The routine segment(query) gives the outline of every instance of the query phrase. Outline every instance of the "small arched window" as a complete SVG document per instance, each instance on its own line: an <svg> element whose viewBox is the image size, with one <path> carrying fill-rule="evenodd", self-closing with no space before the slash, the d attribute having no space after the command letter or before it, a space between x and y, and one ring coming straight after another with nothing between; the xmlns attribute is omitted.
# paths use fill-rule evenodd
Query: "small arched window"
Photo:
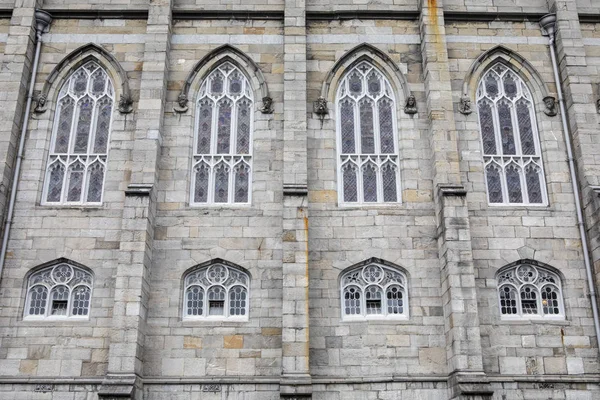
<svg viewBox="0 0 600 400"><path fill-rule="evenodd" d="M338 187L339 203L348 205L355 204L393 203L401 201L398 147L396 123L396 104L393 90L385 75L369 62L363 61L347 72L340 82L337 93L337 111L338 115L337 130L338 168Z"/></svg>
<svg viewBox="0 0 600 400"><path fill-rule="evenodd" d="M187 319L240 319L247 320L249 312L249 275L240 269L219 262L215 262L208 266L191 271L184 278L183 317Z"/></svg>
<svg viewBox="0 0 600 400"><path fill-rule="evenodd" d="M102 204L114 99L113 84L104 69L91 60L75 71L63 85L59 93L42 198L42 204L74 204Z"/></svg>
<svg viewBox="0 0 600 400"><path fill-rule="evenodd" d="M67 318L88 318L90 313L93 279L91 273L83 269L65 262L61 262L57 265L44 268L32 274L28 280L27 298L24 313L24 319L31 319L54 318L58 319Z"/></svg>
<svg viewBox="0 0 600 400"><path fill-rule="evenodd" d="M253 110L253 97L251 85L245 75L230 62L225 62L211 72L202 83L196 106L196 120L191 189L191 205L222 204L250 204L251 191Z"/></svg>
<svg viewBox="0 0 600 400"><path fill-rule="evenodd" d="M561 284L559 275L546 268L526 263L522 263L517 265L504 268L498 272L497 277L500 311L503 319L517 319L542 318L561 319L565 317Z"/></svg>
<svg viewBox="0 0 600 400"><path fill-rule="evenodd" d="M343 274L341 278L341 306L343 319L396 318L408 318L408 296L406 274L396 269L377 262L370 262L365 265L354 268Z"/></svg>
<svg viewBox="0 0 600 400"><path fill-rule="evenodd" d="M532 96L527 86L519 76L503 64L498 63L484 74L478 86L477 99L488 200L490 205L544 205L548 202L538 133Z"/></svg>

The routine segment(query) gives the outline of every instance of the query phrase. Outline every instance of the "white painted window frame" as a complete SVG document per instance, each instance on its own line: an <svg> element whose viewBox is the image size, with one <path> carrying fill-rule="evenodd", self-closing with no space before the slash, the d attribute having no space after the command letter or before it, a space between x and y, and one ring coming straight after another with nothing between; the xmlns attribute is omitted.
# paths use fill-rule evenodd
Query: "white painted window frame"
<svg viewBox="0 0 600 400"><path fill-rule="evenodd" d="M84 205L99 206L103 204L106 181L109 152L115 106L114 84L107 71L98 62L89 61L71 73L61 88L56 103L55 117L53 123L52 136L45 175L41 201L41 206L71 206ZM104 95L96 98L92 95L90 89L92 73L88 73L88 88L79 98L69 93L74 83L73 77L92 62L107 75L107 84ZM74 147L79 110L77 102L87 96L95 99L95 105L93 109L91 118L92 122L88 139L88 151L84 153L74 153ZM106 153L93 153L93 147L96 134L97 112L98 112L97 101L106 95L112 100L112 108L108 131ZM61 102L68 97L72 98L75 104L69 139L69 148L67 153L58 153L54 151L57 137L60 113L62 107ZM88 176L90 167L98 161L102 163L104 170L100 202L89 202L85 200L89 182ZM83 179L81 200L76 202L67 200L69 178L68 178L70 167L78 161L85 166ZM62 163L65 167L60 202L47 202L48 191L50 182L50 168L56 163Z"/></svg>
<svg viewBox="0 0 600 400"><path fill-rule="evenodd" d="M497 286L496 288L499 311L502 320L563 320L566 318L561 278L558 274L546 268L526 263L500 269L496 275ZM544 287L549 285L553 286L557 289L559 297L558 299L560 314L544 314L541 294ZM503 286L510 286L514 288L516 292L517 314L502 314L502 309L500 291ZM537 314L529 314L523 313L521 294L521 289L527 286L535 288L537 297ZM532 281L524 281L518 277L517 270L523 267L532 267L536 272L536 279ZM546 282L538 282L540 275L540 271L553 277L556 283ZM512 272L514 283L507 280L501 281L501 275Z"/></svg>
<svg viewBox="0 0 600 400"><path fill-rule="evenodd" d="M374 262L371 262L365 265L353 268L343 273L340 277L340 296L341 318L344 321L386 320L409 320L409 298L408 283L406 274L398 269ZM376 286L380 288L383 294L381 308L382 314L367 314L365 292L367 288L372 286ZM345 301L344 297L346 288L355 287L360 289L361 298L360 301L361 315L345 315ZM365 278L365 271L372 266L376 266L382 269L385 277L385 271L390 271L401 276L401 281L393 281L383 285L379 284L383 278L377 282L367 282ZM403 314L388 314L387 309L387 290L393 286L398 286L402 289L403 297ZM356 282L344 283L344 279L359 271L362 282Z"/></svg>
<svg viewBox="0 0 600 400"><path fill-rule="evenodd" d="M337 155L336 159L338 179L337 185L338 193L338 205L347 207L366 206L379 206L396 205L402 203L402 189L401 180L396 97L392 86L385 74L370 62L363 61L346 72L338 85L336 97L336 143ZM374 148L374 154L363 154L359 151L351 154L342 153L342 129L341 102L349 96L354 103L354 123L355 151L360 149L361 142L360 121L359 117L361 100L367 98L373 102ZM391 100L394 153L381 153L381 142L379 116L377 102L385 96ZM377 202L365 202L363 180L361 170L369 161L374 163L377 168ZM344 190L343 167L349 160L357 166L357 202L344 202ZM381 168L389 161L396 166L396 186L397 200L393 202L384 202L383 183ZM353 71L358 70L362 64L367 64L371 69L366 73L361 72L363 85L363 94L355 99L349 95L348 80ZM382 81L381 94L377 97L371 97L366 91L367 77L372 70L376 71L381 77ZM345 87L346 95L341 94Z"/></svg>
<svg viewBox="0 0 600 400"><path fill-rule="evenodd" d="M201 268L190 271L183 277L184 285L182 307L182 319L185 321L230 321L245 322L249 320L250 308L250 276L244 271L219 262ZM240 282L235 282L227 286L224 285L223 282L211 282L208 276L208 270L216 266L220 266L225 268L228 272L227 277L229 277L230 271L234 271L245 276L248 283L244 284ZM230 291L237 286L242 286L246 291L247 296L246 303L246 316L230 315ZM187 315L187 298L188 290L194 286L198 286L202 288L204 293L203 315ZM224 311L223 315L209 315L208 292L211 287L219 286L225 289ZM206 279L205 283L200 282L188 283L188 278L193 274L200 273L203 272Z"/></svg>
<svg viewBox="0 0 600 400"><path fill-rule="evenodd" d="M201 84L199 94L195 104L196 111L194 127L193 153L190 171L190 189L189 204L193 207L247 207L252 204L253 170L253 146L255 107L254 96L250 80L241 68L226 60L207 75ZM218 125L218 109L217 104L227 98L232 104L230 142L230 154L217 154ZM237 124L238 110L235 103L245 96L250 100L250 116L249 149L248 154L237 154L232 150L237 148L238 133ZM227 92L227 77L237 70L243 79L243 86L242 93L236 99L226 94L219 96L212 96L208 86L216 71L221 71L224 76L224 92ZM200 110L200 102L208 97L213 103L212 109L210 154L197 154L199 136ZM220 162L225 162L229 166L228 202L214 202L214 186L215 174L214 169ZM248 179L248 202L234 202L235 176L234 168L243 161L249 166ZM209 165L210 170L208 186L207 202L195 202L196 167L203 162ZM227 64L233 68L229 73L223 73L221 68Z"/></svg>
<svg viewBox="0 0 600 400"><path fill-rule="evenodd" d="M26 293L26 299L23 317L24 320L38 321L43 320L89 320L92 311L93 295L93 275L86 270L65 262L61 263L41 269L30 275L28 282ZM72 315L73 291L77 288L82 286L89 288L90 292L90 303L87 315ZM39 286L46 287L48 296L44 315L30 315L29 311L31 303L31 298L30 293L33 288ZM51 297L52 292L56 287L64 286L69 289L67 304L67 315L51 315L52 303L53 301ZM65 283L58 282L53 278L54 270L65 265L69 266L72 272L72 276L70 280ZM69 285L69 282L74 278L75 271L83 273L89 277L90 283L78 283L74 285ZM52 282L31 282L37 277L49 271Z"/></svg>
<svg viewBox="0 0 600 400"><path fill-rule="evenodd" d="M496 155L484 154L483 131L481 124L481 119L478 115L479 134L483 163L484 176L488 205L493 207L504 206L523 206L544 207L548 205L548 195L543 162L541 152L541 146L534 102L530 89L518 74L504 63L498 62L481 77L478 85L476 102L478 109L480 101L486 101L491 104L496 150ZM513 103L510 108L513 124L513 132L515 143L515 155L502 155L502 148L501 135L499 130L498 103L503 100ZM528 100L535 151L535 155L522 155L521 137L515 105L522 99ZM514 163L524 172L520 175L523 203L510 203L506 174L506 168ZM525 168L532 163L539 168L540 186L542 197L542 203L529 203L529 194L527 189ZM502 191L504 201L500 203L494 203L490 202L488 183L487 169L490 164L496 164L499 168ZM499 78L499 95L497 99L492 99L485 94L485 79L490 74L499 75L493 71L499 66L503 66L505 70ZM504 91L503 78L510 71L516 80L519 95L513 100L503 96Z"/></svg>

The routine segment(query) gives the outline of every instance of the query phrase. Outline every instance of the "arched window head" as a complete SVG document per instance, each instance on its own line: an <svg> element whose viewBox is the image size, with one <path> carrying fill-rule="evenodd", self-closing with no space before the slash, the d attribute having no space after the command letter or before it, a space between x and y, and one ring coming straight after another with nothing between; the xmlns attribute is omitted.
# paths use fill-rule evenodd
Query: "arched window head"
<svg viewBox="0 0 600 400"><path fill-rule="evenodd" d="M42 199L42 204L51 205L71 205L102 204L109 144L114 98L113 84L105 70L97 62L89 61L74 72L63 85L59 92Z"/></svg>
<svg viewBox="0 0 600 400"><path fill-rule="evenodd" d="M538 133L532 96L527 86L518 75L502 63L498 63L484 74L478 86L477 99L488 201L492 205L544 205L548 202Z"/></svg>
<svg viewBox="0 0 600 400"><path fill-rule="evenodd" d="M93 279L91 273L86 270L66 262L61 262L55 265L44 268L30 275L28 281L27 296L24 314L24 319L53 319L88 318L90 313Z"/></svg>
<svg viewBox="0 0 600 400"><path fill-rule="evenodd" d="M408 319L408 296L406 275L399 270L374 261L370 261L361 266L350 269L341 276L341 297L342 319L347 320L380 319Z"/></svg>
<svg viewBox="0 0 600 400"><path fill-rule="evenodd" d="M371 63L363 61L348 71L340 82L337 93L337 109L338 188L339 204L351 205L386 203L396 203L401 201L397 131L396 126L396 106L394 93L388 79Z"/></svg>
<svg viewBox="0 0 600 400"><path fill-rule="evenodd" d="M502 319L529 319L536 318L565 319L561 282L559 275L546 268L527 263L521 263L516 265L503 268L498 272L497 277L500 312Z"/></svg>
<svg viewBox="0 0 600 400"><path fill-rule="evenodd" d="M197 102L194 152L192 172L191 205L224 204L249 204L251 200L252 142L253 114L254 110L252 88L246 76L231 62L224 62L210 73L202 83Z"/></svg>
<svg viewBox="0 0 600 400"><path fill-rule="evenodd" d="M247 320L249 312L249 288L250 280L249 275L240 269L221 262L214 262L207 266L195 269L187 274L184 279L183 318L188 319L225 320Z"/></svg>

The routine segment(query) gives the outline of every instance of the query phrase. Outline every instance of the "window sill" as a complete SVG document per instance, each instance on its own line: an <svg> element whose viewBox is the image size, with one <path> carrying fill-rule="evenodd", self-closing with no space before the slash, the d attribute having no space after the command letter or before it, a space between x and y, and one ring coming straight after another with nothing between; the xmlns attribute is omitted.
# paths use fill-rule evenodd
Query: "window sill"
<svg viewBox="0 0 600 400"><path fill-rule="evenodd" d="M401 316L397 316L393 317L385 316L375 316L363 317L365 316L357 317L342 317L341 322L344 323L349 323L364 322L368 323L372 322L381 323L392 323L405 322L409 322L409 316L405 315Z"/></svg>
<svg viewBox="0 0 600 400"><path fill-rule="evenodd" d="M559 318L544 318L540 317L538 318L501 318L495 321L498 324L515 325L532 324L553 325L557 325L570 326L572 322L567 320L563 317Z"/></svg>
<svg viewBox="0 0 600 400"><path fill-rule="evenodd" d="M90 322L90 317L31 317L27 316L29 317L25 317L19 322L25 324L37 325L41 323L48 323L54 325L59 325L68 324L74 322L81 323Z"/></svg>
<svg viewBox="0 0 600 400"><path fill-rule="evenodd" d="M208 317L200 318L191 318L183 318L180 322L182 326L192 326L196 327L200 326L211 327L219 327L238 326L249 322L249 318L212 318Z"/></svg>

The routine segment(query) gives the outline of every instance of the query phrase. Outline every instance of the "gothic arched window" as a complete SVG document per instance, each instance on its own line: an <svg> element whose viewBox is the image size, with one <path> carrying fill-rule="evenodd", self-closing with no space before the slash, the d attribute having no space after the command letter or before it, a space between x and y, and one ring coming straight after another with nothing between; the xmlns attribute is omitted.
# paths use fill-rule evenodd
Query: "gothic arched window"
<svg viewBox="0 0 600 400"><path fill-rule="evenodd" d="M225 62L211 72L202 83L197 102L195 137L193 156L191 193L191 205L211 204L250 204L252 179L251 175L252 164L253 97L251 85L245 75L230 62Z"/></svg>
<svg viewBox="0 0 600 400"><path fill-rule="evenodd" d="M61 262L57 265L44 268L32 274L28 280L27 298L24 313L25 319L58 318L88 318L90 311L93 280L91 273L83 269L65 262Z"/></svg>
<svg viewBox="0 0 600 400"><path fill-rule="evenodd" d="M94 62L90 60L72 74L63 85L59 93L42 199L42 204L98 204L102 203L108 153L114 97L113 84L104 69Z"/></svg>
<svg viewBox="0 0 600 400"><path fill-rule="evenodd" d="M500 311L503 319L513 319L546 318L565 319L561 281L557 274L545 268L526 263L516 265L501 269L497 275L497 279Z"/></svg>
<svg viewBox="0 0 600 400"><path fill-rule="evenodd" d="M363 61L347 72L340 82L337 93L337 110L338 188L339 204L395 203L400 201L400 181L396 126L396 108L395 97L391 86L385 75L370 63Z"/></svg>
<svg viewBox="0 0 600 400"><path fill-rule="evenodd" d="M184 278L183 317L192 319L248 319L249 309L249 289L250 279L248 274L239 269L220 262L215 262L208 266L191 271Z"/></svg>
<svg viewBox="0 0 600 400"><path fill-rule="evenodd" d="M477 99L488 200L489 204L498 205L547 205L547 195L538 133L532 96L527 86L519 76L503 64L498 63L484 74L478 86Z"/></svg>
<svg viewBox="0 0 600 400"><path fill-rule="evenodd" d="M344 273L341 278L341 303L343 319L398 318L408 318L408 296L406 275L397 269L375 262L370 262L363 266L354 268Z"/></svg>

